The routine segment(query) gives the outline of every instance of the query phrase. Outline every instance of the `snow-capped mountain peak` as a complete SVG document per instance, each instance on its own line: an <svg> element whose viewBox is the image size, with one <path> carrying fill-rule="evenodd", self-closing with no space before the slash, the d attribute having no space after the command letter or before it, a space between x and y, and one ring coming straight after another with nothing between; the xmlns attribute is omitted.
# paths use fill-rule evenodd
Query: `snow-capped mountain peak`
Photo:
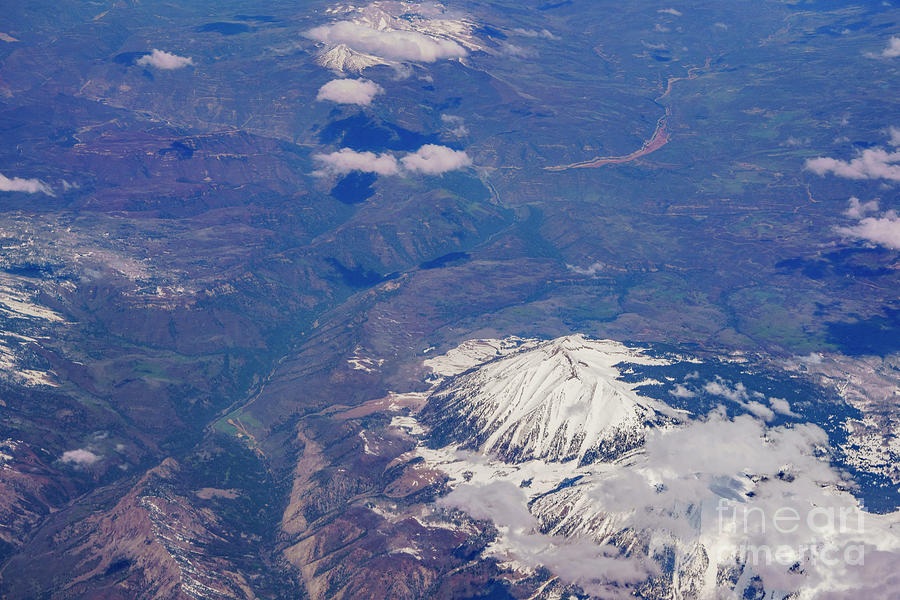
<svg viewBox="0 0 900 600"><path fill-rule="evenodd" d="M366 68L380 64L384 64L384 60L371 55L355 51L345 44L339 44L321 53L318 58L319 64L324 67L339 72L351 72L360 73Z"/></svg>
<svg viewBox="0 0 900 600"><path fill-rule="evenodd" d="M362 6L347 5L337 6L325 11L328 15L340 19L311 29L304 35L323 44L318 57L319 64L331 70L360 72L364 69L376 65L399 66L406 63L429 63L445 59L461 59L474 51L485 50L486 47L476 34L478 25L467 17L436 4L423 4L411 2L376 1Z"/></svg>
<svg viewBox="0 0 900 600"><path fill-rule="evenodd" d="M620 372L616 365L626 361L646 364L654 360L616 342L605 340L589 340L577 334L528 347L446 380L433 392L422 418L432 425L432 438L438 444L457 443L515 462L534 459L587 462L612 459L641 445L645 423L658 421L673 413L666 406L635 394L632 385L619 380Z"/></svg>

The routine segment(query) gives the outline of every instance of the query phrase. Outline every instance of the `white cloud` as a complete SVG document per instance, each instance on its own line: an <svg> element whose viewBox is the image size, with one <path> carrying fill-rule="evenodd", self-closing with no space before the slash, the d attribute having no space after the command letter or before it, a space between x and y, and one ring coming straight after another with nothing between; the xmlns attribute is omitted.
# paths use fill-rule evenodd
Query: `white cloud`
<svg viewBox="0 0 900 600"><path fill-rule="evenodd" d="M847 487L844 477L819 456L816 450L827 443L827 435L814 425L768 428L746 416L730 421L721 414L713 414L707 421L692 423L681 429L655 432L647 438L645 468L627 468L612 478L600 481L593 491L599 506L624 512L637 529L677 532L681 540L693 530L715 560L735 556L735 549L750 547L786 548L790 561L752 564L753 571L761 576L767 589L803 590L805 598L818 598L826 590L852 590L854 586L882 570L869 562L870 557L888 549L895 562L898 549L895 536L889 533L896 523L896 514L882 520L876 515L861 516L860 507L852 494L838 491ZM837 566L803 557L804 549L818 544L834 550ZM865 544L865 568L839 559L848 548ZM699 530L678 517L687 506L701 506ZM800 515L795 527L779 527L773 520L787 513ZM816 513L841 517L830 521L811 518ZM803 564L800 574L789 569L795 558ZM718 510L724 500L727 510L720 514Z"/></svg>
<svg viewBox="0 0 900 600"><path fill-rule="evenodd" d="M844 227L837 227L836 231L840 234L848 237L867 241L893 249L900 249L900 216L894 211L887 211L879 217L864 217L855 225Z"/></svg>
<svg viewBox="0 0 900 600"><path fill-rule="evenodd" d="M535 529L538 525L537 520L527 509L527 497L522 489L509 482L499 481L482 486L468 485L461 485L456 488L448 495L436 501L441 506L457 508L464 511L476 520L495 520L500 524L513 529L529 531Z"/></svg>
<svg viewBox="0 0 900 600"><path fill-rule="evenodd" d="M137 65L146 66L151 66L159 69L166 70L180 69L194 63L190 57L182 57L157 49L153 49L152 53L140 57L136 62Z"/></svg>
<svg viewBox="0 0 900 600"><path fill-rule="evenodd" d="M849 218L860 219L870 212L878 211L879 206L878 201L874 200L863 203L856 197L851 197L849 200L849 205L847 210L843 214Z"/></svg>
<svg viewBox="0 0 900 600"><path fill-rule="evenodd" d="M787 465L809 463L809 470L824 481L836 480L836 476L825 462L815 459L814 447L827 443L827 434L815 425L804 424L788 428L769 428L748 416L739 416L731 420L718 411L703 421L694 422L683 428L668 431L656 430L648 436L646 445L648 474L651 479L684 479L683 486L677 484L669 485L667 492L682 500L691 500L704 493L708 493L710 484L717 485L722 477L739 477L743 474L775 474ZM750 483L741 481L739 489ZM699 480L694 475L699 473L704 475Z"/></svg>
<svg viewBox="0 0 900 600"><path fill-rule="evenodd" d="M769 399L769 403L773 410L778 413L787 416L794 417L798 417L798 415L792 411L790 404L786 399L771 397Z"/></svg>
<svg viewBox="0 0 900 600"><path fill-rule="evenodd" d="M730 388L724 380L718 379L717 380L708 382L704 385L704 389L707 393L724 397L734 402L741 402L748 398L746 388L742 383L738 382L734 388Z"/></svg>
<svg viewBox="0 0 900 600"><path fill-rule="evenodd" d="M749 401L741 404L744 408L754 415L765 421L771 421L774 417L774 411L760 402L756 401Z"/></svg>
<svg viewBox="0 0 900 600"><path fill-rule="evenodd" d="M343 175L353 171L359 171L384 175L396 175L399 171L398 162L394 156L386 153L377 155L372 152L358 152L348 148L344 148L338 151L327 154L317 154L313 156L314 160L322 164L324 170L313 173L317 175L324 175L328 174Z"/></svg>
<svg viewBox="0 0 900 600"><path fill-rule="evenodd" d="M776 475L792 464L795 478L808 477L805 481L815 487L840 481L840 477L824 462L815 459L815 447L827 442L826 433L812 425L798 425L791 428L768 428L760 421L746 415L730 420L721 412L715 412L705 421L690 422L686 427L672 430L655 430L646 438L646 458L641 464L614 470L614 476L598 481L591 493L602 510L629 514L633 525L639 529L672 531L685 542L704 532L678 515L689 505L712 507L721 497L740 502L748 502L747 491L755 490L754 499L760 499L764 490L752 483L755 477L765 477L777 482ZM723 536L724 531L709 531L715 536ZM782 490L765 489L776 494ZM808 497L821 495L821 491Z"/></svg>
<svg viewBox="0 0 900 600"><path fill-rule="evenodd" d="M696 392L693 391L682 384L676 384L670 394L677 398L692 398L697 396Z"/></svg>
<svg viewBox="0 0 900 600"><path fill-rule="evenodd" d="M98 462L102 457L86 449L77 449L75 450L65 451L60 459L66 463L70 463L80 465L89 465Z"/></svg>
<svg viewBox="0 0 900 600"><path fill-rule="evenodd" d="M471 158L463 151L459 151L443 146L428 144L421 147L417 152L409 154L401 159L402 166L409 171L427 174L438 174L467 167L472 164Z"/></svg>
<svg viewBox="0 0 900 600"><path fill-rule="evenodd" d="M370 105L375 96L385 91L379 85L371 81L363 79L335 79L323 85L319 90L317 96L317 101L330 101L342 104L354 104L362 106Z"/></svg>
<svg viewBox="0 0 900 600"><path fill-rule="evenodd" d="M665 9L660 9L656 12L660 13L669 14L675 16L682 16L681 12L673 8L667 8Z"/></svg>
<svg viewBox="0 0 900 600"><path fill-rule="evenodd" d="M458 138L468 136L469 131L465 124L465 120L463 117L454 115L442 114L441 116L441 120L448 128L448 133Z"/></svg>
<svg viewBox="0 0 900 600"><path fill-rule="evenodd" d="M889 152L881 147L865 149L855 158L849 161L825 157L806 160L806 168L821 176L831 173L839 177L851 179L885 179L895 181L900 181L900 165L895 164L900 162L900 151Z"/></svg>
<svg viewBox="0 0 900 600"><path fill-rule="evenodd" d="M548 30L546 29L537 30L520 28L516 28L512 30L512 32L525 37L536 38L541 38L555 40L560 38Z"/></svg>
<svg viewBox="0 0 900 600"><path fill-rule="evenodd" d="M866 56L873 58L894 58L900 56L900 37L892 36L889 40L886 48L881 53L867 53Z"/></svg>
<svg viewBox="0 0 900 600"><path fill-rule="evenodd" d="M890 137L890 142L889 140L890 145L896 147L900 146L900 128L892 126L888 130Z"/></svg>
<svg viewBox="0 0 900 600"><path fill-rule="evenodd" d="M451 493L436 502L440 506L462 510L477 520L492 520L501 530L504 545L514 549L516 560L532 568L544 565L567 582L577 584L588 592L609 599L634 597L627 588L646 579L649 574L644 566L620 557L621 552L613 546L595 544L587 540L571 540L561 536L546 535L539 532L537 519L528 511L528 498L521 488L508 481L496 481L481 485L460 484Z"/></svg>
<svg viewBox="0 0 900 600"><path fill-rule="evenodd" d="M312 39L335 46L343 44L355 50L373 54L385 58L394 60L430 63L442 59L466 57L467 51L459 44L450 40L437 38L414 31L390 29L378 30L363 24L346 21L341 21L332 24L319 26L307 31L305 35Z"/></svg>
<svg viewBox="0 0 900 600"><path fill-rule="evenodd" d="M757 401L749 400L750 396L746 388L743 383L739 382L733 388L729 387L728 382L718 378L714 381L710 381L705 384L703 388L707 393L723 397L739 405L753 415L767 421L774 419L774 413L772 409Z"/></svg>
<svg viewBox="0 0 900 600"><path fill-rule="evenodd" d="M22 192L31 194L38 193L43 193L49 195L53 195L51 188L41 181L37 179L25 179L17 177L8 178L0 173L0 191L17 192Z"/></svg>
<svg viewBox="0 0 900 600"><path fill-rule="evenodd" d="M574 273L585 276L595 276L609 270L609 266L601 262L595 262L586 267L582 267L570 264L566 264L566 268Z"/></svg>
<svg viewBox="0 0 900 600"><path fill-rule="evenodd" d="M534 57L538 54L535 50L507 42L502 42L500 46L500 50L503 54L517 58L530 58Z"/></svg>
<svg viewBox="0 0 900 600"><path fill-rule="evenodd" d="M884 211L881 215L866 216L879 210L879 204L875 199L864 203L855 197L850 197L848 209L843 213L846 217L857 220L856 225L835 227L835 231L845 237L862 240L894 249L900 249L900 217L895 210Z"/></svg>
<svg viewBox="0 0 900 600"><path fill-rule="evenodd" d="M322 165L322 169L314 172L315 176L336 175L343 175L353 171L373 173L380 175L396 175L404 172L434 175L471 166L472 161L464 151L459 151L443 146L427 144L414 153L409 153L398 161L394 155L388 153L376 154L372 152L361 152L346 148L327 154L313 154L313 159Z"/></svg>
<svg viewBox="0 0 900 600"><path fill-rule="evenodd" d="M851 483L831 465L820 449L828 444L828 435L812 423L771 428L747 415L730 419L720 410L703 420L689 422L681 427L650 430L642 452L630 460L569 471L554 464L524 464L521 470L555 479L563 473L580 475L580 480L567 489L544 494L517 486L523 475L514 469L485 468L476 461L473 481L459 485L437 504L464 510L476 518L493 520L500 534L492 546L501 558L511 558L529 567L545 566L564 581L579 584L588 592L604 598L628 597L631 584L653 573L652 548L676 547L675 561L684 568L698 567L713 587L720 568L735 568L742 577L760 575L767 590L803 591L800 597L819 600L825 591L846 590L833 598L851 597L853 589L868 584L875 598L887 600L889 587L874 583L897 559L900 542L894 533L898 515L864 514L856 498L846 491ZM618 531L639 541L626 558L604 542ZM753 561L748 549L758 547L787 552L789 561ZM865 565L855 564L840 557L865 545ZM835 560L813 560L806 548L832 549ZM563 521L549 531L566 531L565 537L539 531L535 514L544 528L558 517ZM690 562L702 547L712 562ZM708 597L731 597L725 590L706 589ZM794 513L798 519L787 523L777 520ZM780 399L769 399L773 406L784 409ZM799 572L791 567L796 560L802 564Z"/></svg>

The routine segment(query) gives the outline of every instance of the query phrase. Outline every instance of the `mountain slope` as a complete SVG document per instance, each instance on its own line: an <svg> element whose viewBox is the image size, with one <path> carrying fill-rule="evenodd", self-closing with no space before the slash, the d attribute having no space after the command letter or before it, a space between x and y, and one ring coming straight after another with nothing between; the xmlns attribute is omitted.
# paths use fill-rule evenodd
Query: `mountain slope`
<svg viewBox="0 0 900 600"><path fill-rule="evenodd" d="M514 462L538 459L553 461L577 460L581 463L610 459L641 446L645 424L661 422L674 415L673 411L661 403L634 394L633 385L617 380L620 371L614 365L624 361L649 363L654 361L616 342L592 340L576 335L553 340L499 359L449 379L433 393L421 419L432 427L431 442L435 447L454 443Z"/></svg>

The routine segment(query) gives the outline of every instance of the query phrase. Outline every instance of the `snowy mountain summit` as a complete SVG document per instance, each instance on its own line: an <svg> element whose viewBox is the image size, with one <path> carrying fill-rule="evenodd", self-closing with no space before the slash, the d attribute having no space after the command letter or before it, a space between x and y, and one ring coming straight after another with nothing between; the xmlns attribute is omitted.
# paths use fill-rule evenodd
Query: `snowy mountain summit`
<svg viewBox="0 0 900 600"><path fill-rule="evenodd" d="M375 65L386 65L400 69L401 65L434 63L439 60L461 60L471 52L488 50L476 34L479 28L477 23L465 15L435 3L377 1L364 5L339 5L324 11L332 20L307 31L303 35L322 44L318 58L318 64L337 72L358 72Z"/></svg>
<svg viewBox="0 0 900 600"><path fill-rule="evenodd" d="M531 345L454 376L443 382L431 396L420 418L431 426L431 442L439 447L452 443L512 462L532 460L561 461L577 460L580 464L613 459L641 446L646 425L669 420L675 413L670 407L634 393L634 385L619 380L621 363L657 364L661 362L643 355L640 351L609 340L588 340L579 334Z"/></svg>

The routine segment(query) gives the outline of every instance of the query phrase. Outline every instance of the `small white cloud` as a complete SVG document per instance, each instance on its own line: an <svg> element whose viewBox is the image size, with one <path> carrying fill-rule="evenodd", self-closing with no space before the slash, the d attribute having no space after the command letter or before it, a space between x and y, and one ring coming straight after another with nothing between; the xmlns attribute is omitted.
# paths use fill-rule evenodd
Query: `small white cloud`
<svg viewBox="0 0 900 600"><path fill-rule="evenodd" d="M671 395L677 398L691 398L696 397L697 394L682 384L676 384L671 392L670 391Z"/></svg>
<svg viewBox="0 0 900 600"><path fill-rule="evenodd" d="M745 387L742 383L738 382L734 388L730 388L724 380L719 379L707 382L704 386L704 389L707 393L723 397L734 402L742 402L748 398L748 395Z"/></svg>
<svg viewBox="0 0 900 600"><path fill-rule="evenodd" d="M771 421L774 417L774 411L770 408L759 402L755 401L749 401L751 402L742 403L742 406L752 414L766 421Z"/></svg>
<svg viewBox="0 0 900 600"><path fill-rule="evenodd" d="M803 139L794 137L795 136L791 136L782 144L791 147L799 147L808 145L810 141L808 137Z"/></svg>
<svg viewBox="0 0 900 600"><path fill-rule="evenodd" d="M319 90L317 96L317 101L330 101L342 104L354 104L362 106L370 105L375 96L385 91L379 85L371 81L363 79L335 79L323 85Z"/></svg>
<svg viewBox="0 0 900 600"><path fill-rule="evenodd" d="M797 357L798 362L804 364L813 365L817 365L823 363L824 359L823 355L819 353L812 352L805 356Z"/></svg>
<svg viewBox="0 0 900 600"><path fill-rule="evenodd" d="M86 449L77 449L75 450L65 451L61 458L62 462L80 465L89 465L98 462L102 457Z"/></svg>
<svg viewBox="0 0 900 600"><path fill-rule="evenodd" d="M377 155L372 152L358 152L348 148L344 148L338 151L327 154L316 154L312 158L322 165L323 169L313 174L318 175L325 175L329 174L342 175L355 171L374 173L381 175L396 175L399 171L398 162L394 156L386 153Z"/></svg>
<svg viewBox="0 0 900 600"><path fill-rule="evenodd" d="M477 520L491 520L501 518L504 526L519 530L532 530L538 527L538 523L534 516L527 510L527 497L522 489L508 482L498 481L483 486L467 485L461 485L456 488L448 495L437 501L438 506L457 508L464 511Z"/></svg>
<svg viewBox="0 0 900 600"><path fill-rule="evenodd" d="M460 58L467 55L467 51L459 44L450 40L437 38L414 31L390 29L379 30L365 25L348 21L343 21L317 27L305 32L306 36L317 41L336 46L343 44L355 50L373 54L380 57L394 60L431 63L441 59Z"/></svg>
<svg viewBox="0 0 900 600"><path fill-rule="evenodd" d="M892 126L889 128L890 142L889 140L890 145L896 147L900 146L900 128Z"/></svg>
<svg viewBox="0 0 900 600"><path fill-rule="evenodd" d="M547 29L538 30L519 28L515 28L511 32L525 37L550 39L551 40L561 39Z"/></svg>
<svg viewBox="0 0 900 600"><path fill-rule="evenodd" d="M657 12L659 13L668 14L679 17L682 16L682 13L676 9L672 8L668 8L664 9L659 9Z"/></svg>
<svg viewBox="0 0 900 600"><path fill-rule="evenodd" d="M376 154L372 152L361 152L346 148L327 154L313 154L313 159L322 165L321 169L314 172L314 176L342 175L355 171L373 173L380 175L396 175L404 172L434 175L471 166L472 161L464 151L459 151L440 145L428 144L421 147L414 153L409 153L399 160L390 153Z"/></svg>
<svg viewBox="0 0 900 600"><path fill-rule="evenodd" d="M893 249L900 249L900 216L894 211L887 211L879 217L870 217L862 218L856 225L845 227L837 227L836 231L843 236L866 241Z"/></svg>
<svg viewBox="0 0 900 600"><path fill-rule="evenodd" d="M729 386L727 382L718 377L713 381L709 381L702 387L707 393L723 397L737 404L746 410L751 414L766 421L771 421L774 417L774 413L772 409L758 401L750 400L750 394L742 382L737 382L733 388ZM764 397L758 393L753 393L757 397Z"/></svg>
<svg viewBox="0 0 900 600"><path fill-rule="evenodd" d="M603 262L595 262L585 267L581 267L577 265L566 264L567 269L575 273L580 275L594 277L609 270L611 268Z"/></svg>
<svg viewBox="0 0 900 600"><path fill-rule="evenodd" d="M885 149L876 147L864 150L855 158L849 161L825 157L806 160L806 168L821 176L831 173L836 176L851 179L885 179L895 181L900 181L900 165L895 164L900 162L900 151L889 152Z"/></svg>
<svg viewBox="0 0 900 600"><path fill-rule="evenodd" d="M787 416L794 417L798 417L798 415L792 411L790 404L786 399L771 397L768 399L771 407L775 412Z"/></svg>
<svg viewBox="0 0 900 600"><path fill-rule="evenodd" d="M136 65L149 66L164 70L173 70L182 68L193 64L191 57L182 57L158 49L154 49L151 53L141 57L136 61Z"/></svg>
<svg viewBox="0 0 900 600"><path fill-rule="evenodd" d="M879 206L878 201L874 200L863 203L856 197L851 197L849 200L849 205L847 210L843 214L849 218L860 219L870 212L874 212L878 210Z"/></svg>
<svg viewBox="0 0 900 600"><path fill-rule="evenodd" d="M438 174L471 166L473 160L463 151L459 151L443 146L428 144L423 146L416 152L403 157L400 161L404 168L412 172L417 172L427 174Z"/></svg>
<svg viewBox="0 0 900 600"><path fill-rule="evenodd" d="M503 54L517 58L531 58L537 56L537 52L535 50L507 42L503 42L500 46L500 49Z"/></svg>
<svg viewBox="0 0 900 600"><path fill-rule="evenodd" d="M722 22L717 22L714 24L714 28L725 31L726 30L730 27L726 24Z"/></svg>
<svg viewBox="0 0 900 600"><path fill-rule="evenodd" d="M17 177L8 178L0 173L0 191L15 192L22 192L31 194L38 193L43 193L49 195L53 195L51 188L41 181L37 179L25 179Z"/></svg>
<svg viewBox="0 0 900 600"><path fill-rule="evenodd" d="M887 47L881 53L867 53L866 56L873 58L894 58L900 56L900 37L892 36L889 40Z"/></svg>
<svg viewBox="0 0 900 600"><path fill-rule="evenodd" d="M843 212L846 217L857 220L856 225L835 227L835 231L842 236L866 241L893 249L900 249L900 218L895 210L890 210L878 215L867 216L873 213L878 213L879 205L877 199L862 203L857 197L850 197L848 209Z"/></svg>
<svg viewBox="0 0 900 600"><path fill-rule="evenodd" d="M441 114L441 121L448 127L448 133L458 138L463 137L469 134L469 131L465 124L465 120L463 117L445 114Z"/></svg>

